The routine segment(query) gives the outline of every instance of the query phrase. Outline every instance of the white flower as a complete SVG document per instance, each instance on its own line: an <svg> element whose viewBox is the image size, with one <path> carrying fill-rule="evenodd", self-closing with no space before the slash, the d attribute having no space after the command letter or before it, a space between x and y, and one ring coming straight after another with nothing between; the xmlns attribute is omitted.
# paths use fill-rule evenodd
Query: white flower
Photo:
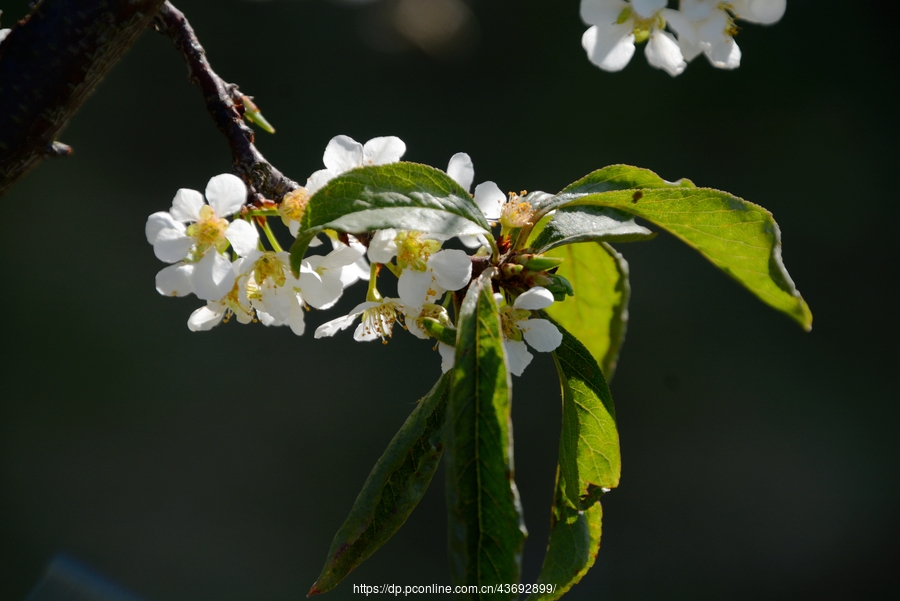
<svg viewBox="0 0 900 601"><path fill-rule="evenodd" d="M693 60L701 51L705 54L712 65L718 68L733 69L740 65L741 52L733 37L738 32L734 20L739 19L765 24L773 23L779 20L783 14L786 6L785 0L736 0L732 2L722 2L718 0L682 0L680 5L685 20L671 20L670 24L678 35L679 43L686 61Z"/></svg>
<svg viewBox="0 0 900 601"><path fill-rule="evenodd" d="M403 305L395 299L385 298L380 301L367 301L360 304L352 310L349 314L327 322L318 327L315 333L314 338L330 337L338 332L346 329L355 322L358 317L362 317L362 321L357 327L354 333L354 339L358 341L370 341L380 338L385 342L392 334L392 329L403 309Z"/></svg>
<svg viewBox="0 0 900 601"><path fill-rule="evenodd" d="M345 275L348 269L356 274L358 267L354 265L363 255L361 249L343 245L341 245L327 255L315 255L307 257L301 267L300 278L301 287L304 293L303 299L310 305L318 309L327 309L334 305L341 296L345 287L345 281L349 281L353 276Z"/></svg>
<svg viewBox="0 0 900 601"><path fill-rule="evenodd" d="M555 350L561 343L562 335L556 326L546 319L538 318L530 318L531 312L549 307L554 301L552 293L544 287L535 286L516 298L512 306L504 306L500 312L504 339L503 343L511 373L519 377L533 359L525 344L526 341L535 351L548 352Z"/></svg>
<svg viewBox="0 0 900 601"><path fill-rule="evenodd" d="M11 29L7 28L5 29L0 29L0 42L2 42L7 36L10 33Z"/></svg>
<svg viewBox="0 0 900 601"><path fill-rule="evenodd" d="M373 165L383 165L399 161L406 150L405 142L394 136L373 138L363 145L348 136L338 135L331 139L326 148L323 159L326 168L313 173L307 181L306 189L310 196L336 176L359 167Z"/></svg>
<svg viewBox="0 0 900 601"><path fill-rule="evenodd" d="M591 62L607 71L619 71L627 65L634 53L636 42L648 41L644 54L651 65L664 70L673 76L680 74L686 66L681 50L673 35L663 30L668 19L678 20L680 15L676 11L666 8L666 0L581 0L581 16L585 23L592 26L583 34L582 44Z"/></svg>
<svg viewBox="0 0 900 601"><path fill-rule="evenodd" d="M267 326L278 326L287 324L296 335L302 335L305 331L303 299L299 279L295 278L290 269L290 253L255 250L247 256L235 262L235 270L238 274L239 283L260 321ZM309 269L305 262L301 267L301 273ZM241 286L241 279L245 280Z"/></svg>
<svg viewBox="0 0 900 601"><path fill-rule="evenodd" d="M206 189L207 205L202 194L194 190L179 189L169 212L157 212L150 216L145 227L145 235L154 248L154 252L159 259L168 263L182 263L162 270L157 277L157 289L164 294L180 296L193 292L203 300L215 301L221 299L233 287L235 276L230 260L221 253L230 245L241 257L256 249L258 234L254 226L242 219L230 223L224 218L238 212L246 200L247 188L240 179L230 174L223 174L211 178Z"/></svg>

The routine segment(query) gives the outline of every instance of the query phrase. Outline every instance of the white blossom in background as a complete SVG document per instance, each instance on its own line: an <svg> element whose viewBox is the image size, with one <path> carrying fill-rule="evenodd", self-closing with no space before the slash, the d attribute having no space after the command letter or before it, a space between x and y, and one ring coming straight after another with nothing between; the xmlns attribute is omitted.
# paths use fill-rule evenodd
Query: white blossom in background
<svg viewBox="0 0 900 601"><path fill-rule="evenodd" d="M380 301L367 301L358 305L348 314L323 324L316 329L314 338L330 337L338 332L346 329L355 322L357 318L361 318L361 322L357 327L354 333L354 340L361 341L371 341L379 338L384 341L392 336L392 328L404 310L402 303L396 299L385 298Z"/></svg>
<svg viewBox="0 0 900 601"><path fill-rule="evenodd" d="M786 7L786 0L738 0L731 2L722 2L718 0L681 0L681 10L688 23L676 22L671 23L677 34L685 59L691 61L702 52L714 67L725 69L733 69L739 67L742 54L733 37L738 30L734 19L738 19L761 24L771 24L781 19Z"/></svg>
<svg viewBox="0 0 900 601"><path fill-rule="evenodd" d="M787 0L680 0L678 10L667 8L667 0L581 0L581 16L585 23L591 26L582 36L582 44L591 62L607 71L619 71L627 65L635 51L635 43L646 41L645 54L649 63L675 76L683 72L687 64L701 53L705 54L712 65L718 68L733 69L740 65L741 51L733 39L738 30L735 19L762 24L771 24L779 21L785 10ZM676 33L677 39L666 30L666 26Z"/></svg>
<svg viewBox="0 0 900 601"><path fill-rule="evenodd" d="M180 189L175 196L170 211L154 213L149 217L145 227L146 238L153 246L155 255L162 261L176 264L162 270L157 277L157 289L161 294L179 296L193 293L202 300L219 301L230 291L236 278L230 259L223 253L230 245L238 255L244 256L256 248L259 237L254 226L242 219L228 223L227 217L239 211L246 200L247 190L243 182L233 174L221 174L210 179L205 192L206 202L200 192L188 189Z"/></svg>
<svg viewBox="0 0 900 601"><path fill-rule="evenodd" d="M503 342L510 371L513 375L520 376L533 358L526 346L525 341L535 350L541 352L549 352L554 350L561 344L562 335L558 328L548 320L540 318L531 318L531 312L547 308L553 304L554 300L553 294L544 287L536 286L517 297L512 306L501 307L501 326L504 338Z"/></svg>
<svg viewBox="0 0 900 601"><path fill-rule="evenodd" d="M680 74L687 67L680 48L674 36L664 30L667 20L680 21L684 17L676 11L666 8L667 0L633 0L629 2L622 0L582 0L580 9L583 21L591 27L583 34L582 43L590 61L602 69L613 72L621 70L630 62L635 50L635 43L646 41L645 55L650 65L664 70L673 76Z"/></svg>

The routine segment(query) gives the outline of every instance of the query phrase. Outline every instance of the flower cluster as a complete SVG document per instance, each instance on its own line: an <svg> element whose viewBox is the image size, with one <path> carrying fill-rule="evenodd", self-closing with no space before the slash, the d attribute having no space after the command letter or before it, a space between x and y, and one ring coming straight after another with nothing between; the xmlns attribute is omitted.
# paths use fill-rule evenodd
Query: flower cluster
<svg viewBox="0 0 900 601"><path fill-rule="evenodd" d="M740 65L741 51L733 39L738 31L737 20L769 25L780 20L785 10L787 0L679 0L679 9L667 8L668 0L581 0L581 16L585 23L591 26L583 35L582 44L588 55L589 60L602 69L613 72L624 68L634 54L635 44L646 41L645 54L650 64L675 76L683 72L689 62L703 52L714 67L732 70Z"/></svg>
<svg viewBox="0 0 900 601"><path fill-rule="evenodd" d="M454 315L461 297L451 294L466 289L472 278L474 258L486 263L493 242L482 236L460 237L461 244L476 251L474 256L460 249L442 248L448 237L428 232L384 229L360 237L328 231L332 251L304 258L297 276L291 271L289 253L283 250L270 227L268 217L280 217L295 238L309 199L330 180L357 167L394 163L406 152L405 144L396 137L375 138L363 145L344 135L331 139L322 158L326 168L311 174L305 186L285 196L281 203L246 204L248 192L242 180L228 173L211 178L204 193L183 188L176 193L170 211L153 213L148 219L145 233L158 259L170 264L159 272L155 281L158 293L169 296L194 295L207 303L192 313L187 324L192 331L208 330L224 321L260 322L268 326L288 325L297 336L305 332L304 313L310 308L327 309L335 305L345 289L360 280L369 281L366 299L347 314L318 326L314 338L330 337L356 323L353 338L358 341L388 340L397 324L418 338L437 337L428 327L454 328ZM524 343L543 353L557 348L562 338L558 329L547 320L533 317L533 312L547 308L555 299L553 292L535 281L517 276L525 269L522 265L507 265L503 272L517 274L515 285L497 296L510 372L520 376L532 358ZM515 194L505 195L494 182L485 182L475 187L473 198L489 222L501 225L500 236L529 222L532 207ZM453 155L446 172L468 191L474 178L474 168L467 153ZM378 289L378 276L385 271L396 276L397 298L382 296ZM455 351L449 343L438 341L444 372L452 367ZM546 276L540 283L551 283Z"/></svg>

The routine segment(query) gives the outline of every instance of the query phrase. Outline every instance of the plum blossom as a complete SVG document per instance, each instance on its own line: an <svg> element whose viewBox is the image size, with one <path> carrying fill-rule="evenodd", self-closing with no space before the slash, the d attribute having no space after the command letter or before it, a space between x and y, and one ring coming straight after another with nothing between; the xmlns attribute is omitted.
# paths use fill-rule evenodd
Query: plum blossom
<svg viewBox="0 0 900 601"><path fill-rule="evenodd" d="M667 21L683 22L685 18L677 11L665 8L668 0L581 0L582 21L591 26L583 35L582 44L590 61L605 71L615 72L623 69L631 59L635 50L635 43L646 41L645 55L650 65L664 70L672 76L680 74L687 67L680 48L674 36L664 30Z"/></svg>
<svg viewBox="0 0 900 601"><path fill-rule="evenodd" d="M403 304L396 299L385 298L378 301L367 301L358 305L348 314L325 323L318 327L315 333L314 338L330 337L337 333L350 327L361 316L361 322L357 327L354 333L354 340L361 341L371 341L379 338L384 342L392 336L392 328L403 312Z"/></svg>
<svg viewBox="0 0 900 601"><path fill-rule="evenodd" d="M344 245L340 245L327 255L316 255L307 257L302 266L300 274L301 287L304 292L304 299L308 304L317 309L327 309L333 306L341 296L348 280L351 283L356 281L358 267L354 264L364 255L360 249Z"/></svg>
<svg viewBox="0 0 900 601"><path fill-rule="evenodd" d="M235 262L234 267L244 295L260 321L267 326L279 326L287 324L296 335L300 336L305 332L304 313L304 301L302 296L300 280L294 277L290 268L290 254L283 251L277 252L256 250ZM308 266L304 263L301 268L301 273L309 270Z"/></svg>
<svg viewBox="0 0 900 601"><path fill-rule="evenodd" d="M549 352L554 350L561 344L562 335L557 327L548 320L541 318L531 318L531 312L549 307L554 301L553 294L544 287L536 286L517 297L512 305L503 306L500 311L505 350L510 371L513 375L520 376L533 358L526 346L525 341L535 350L541 352Z"/></svg>
<svg viewBox="0 0 900 601"><path fill-rule="evenodd" d="M786 7L786 0L735 0L731 2L722 2L718 0L681 0L681 10L687 22L674 20L670 23L676 32L685 60L690 61L702 52L714 67L725 69L734 69L740 65L741 52L733 37L738 31L735 19L764 24L774 23L782 17Z"/></svg>
<svg viewBox="0 0 900 601"><path fill-rule="evenodd" d="M238 255L244 256L256 248L259 237L254 226L242 219L228 223L227 217L239 211L245 202L247 193L246 187L240 179L230 174L221 174L210 179L205 192L206 200L197 190L181 189L176 193L170 211L154 213L149 217L145 227L146 239L153 245L156 256L162 261L176 264L162 270L157 277L157 289L162 294L180 296L193 293L203 300L216 301L224 297L232 287L236 277L229 259L223 253L230 245Z"/></svg>

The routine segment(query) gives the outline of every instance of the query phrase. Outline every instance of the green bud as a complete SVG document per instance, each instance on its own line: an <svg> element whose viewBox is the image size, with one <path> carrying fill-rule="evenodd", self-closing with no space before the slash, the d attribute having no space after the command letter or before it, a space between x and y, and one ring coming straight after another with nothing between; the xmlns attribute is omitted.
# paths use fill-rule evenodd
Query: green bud
<svg viewBox="0 0 900 601"><path fill-rule="evenodd" d="M550 257L551 256L535 255L525 263L525 268L531 271L540 272L548 270L558 266L564 262L564 258Z"/></svg>
<svg viewBox="0 0 900 601"><path fill-rule="evenodd" d="M431 336L435 338L440 342L455 347L457 332L456 328L445 325L433 318L429 317L421 318L421 324L424 330Z"/></svg>
<svg viewBox="0 0 900 601"><path fill-rule="evenodd" d="M501 267L502 273L506 276L512 276L520 274L525 268L523 265L513 264L506 264Z"/></svg>

